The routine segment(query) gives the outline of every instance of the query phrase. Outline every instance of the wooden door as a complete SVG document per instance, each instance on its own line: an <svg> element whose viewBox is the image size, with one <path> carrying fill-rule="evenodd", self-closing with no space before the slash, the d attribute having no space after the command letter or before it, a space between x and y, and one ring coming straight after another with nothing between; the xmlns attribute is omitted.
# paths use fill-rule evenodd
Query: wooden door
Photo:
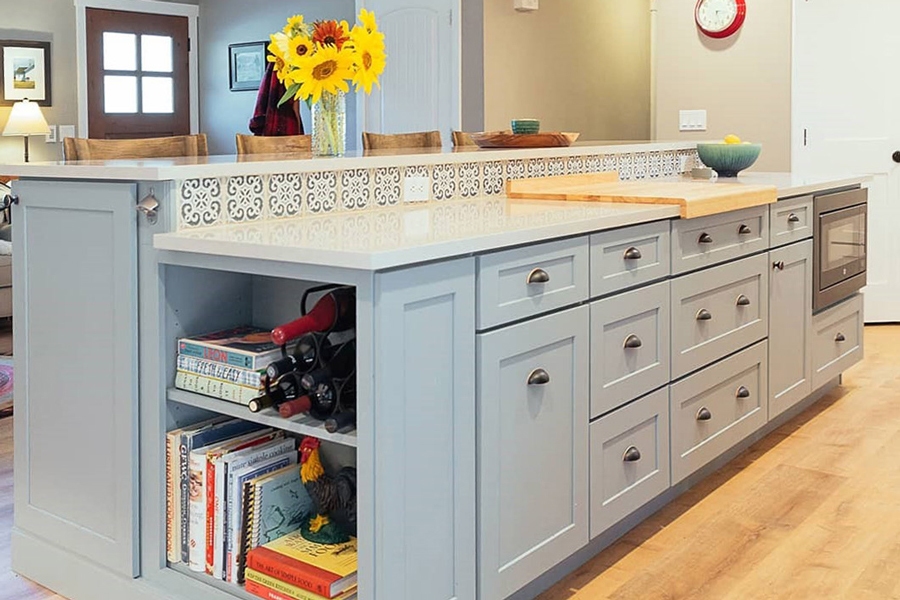
<svg viewBox="0 0 900 600"><path fill-rule="evenodd" d="M190 100L188 60L189 46L187 17L87 8L86 13L86 41L88 104L88 133L90 138L116 139L172 136L190 134Z"/></svg>
<svg viewBox="0 0 900 600"><path fill-rule="evenodd" d="M505 598L588 543L589 306L581 306L477 336L478 387L479 509L478 525L479 597L490 600Z"/></svg>
<svg viewBox="0 0 900 600"><path fill-rule="evenodd" d="M134 184L20 181L14 188L21 201L14 208L14 349L16 374L15 423L15 526L20 532L53 541L55 545L128 578L138 575L138 545L137 282L137 233Z"/></svg>
<svg viewBox="0 0 900 600"><path fill-rule="evenodd" d="M769 257L773 267L770 271L769 301L769 388L768 419L772 419L809 395L812 390L811 382L812 364L811 358L812 280L812 241L808 240L771 251Z"/></svg>
<svg viewBox="0 0 900 600"><path fill-rule="evenodd" d="M794 0L793 93L793 169L798 172L871 174L874 178L867 184L869 196L867 284L865 296L867 322L900 322L900 260L900 238L895 231L900 219L900 125L900 79L894 74L900 58L900 40L895 27L900 20L900 3L895 0L869 0L863 3L840 0Z"/></svg>

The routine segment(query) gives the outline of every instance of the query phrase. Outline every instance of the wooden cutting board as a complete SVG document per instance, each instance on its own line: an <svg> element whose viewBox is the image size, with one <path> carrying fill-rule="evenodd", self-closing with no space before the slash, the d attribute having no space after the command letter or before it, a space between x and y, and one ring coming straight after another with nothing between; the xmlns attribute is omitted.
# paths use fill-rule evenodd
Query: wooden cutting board
<svg viewBox="0 0 900 600"><path fill-rule="evenodd" d="M631 203L679 205L682 218L694 218L773 203L777 201L777 189L773 186L765 186L713 181L664 181L654 180L620 181L616 172L599 173L512 180L507 181L507 194L508 198Z"/></svg>

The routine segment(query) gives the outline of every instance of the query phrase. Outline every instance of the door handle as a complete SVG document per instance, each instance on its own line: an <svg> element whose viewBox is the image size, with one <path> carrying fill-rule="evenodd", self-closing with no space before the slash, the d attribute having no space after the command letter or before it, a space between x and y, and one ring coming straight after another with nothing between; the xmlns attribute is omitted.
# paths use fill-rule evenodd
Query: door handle
<svg viewBox="0 0 900 600"><path fill-rule="evenodd" d="M527 379L527 385L544 385L550 382L550 377L547 371L541 368L539 368L532 371L529 375Z"/></svg>
<svg viewBox="0 0 900 600"><path fill-rule="evenodd" d="M784 261L775 261L777 262L773 262L773 269L778 270L783 270L785 269L785 265Z"/></svg>
<svg viewBox="0 0 900 600"><path fill-rule="evenodd" d="M739 235L748 235L752 233L752 231L750 227L744 224L742 224L739 228L739 232L738 230Z"/></svg>
<svg viewBox="0 0 900 600"><path fill-rule="evenodd" d="M751 303L750 299L746 296L742 294L737 298L736 304L738 306L749 306Z"/></svg>
<svg viewBox="0 0 900 600"><path fill-rule="evenodd" d="M900 150L893 152L892 157L892 158L895 163L900 163Z"/></svg>
<svg viewBox="0 0 900 600"><path fill-rule="evenodd" d="M736 392L736 398L740 399L744 399L749 398L751 394L748 388L744 386L740 386Z"/></svg>
<svg viewBox="0 0 900 600"><path fill-rule="evenodd" d="M626 450L623 455L623 460L626 462L638 462L641 458L641 454L638 448L634 446L629 446Z"/></svg>
<svg viewBox="0 0 900 600"><path fill-rule="evenodd" d="M839 332L835 337L835 342L840 343L845 342L846 338L843 334Z"/></svg>
<svg viewBox="0 0 900 600"><path fill-rule="evenodd" d="M642 347L642 342L637 335L631 334L625 339L623 347L627 349L634 349Z"/></svg>
<svg viewBox="0 0 900 600"><path fill-rule="evenodd" d="M711 313L706 309L700 309L696 315L696 320L701 321L707 321L712 319Z"/></svg>
<svg viewBox="0 0 900 600"><path fill-rule="evenodd" d="M545 270L538 268L532 270L529 274L527 278L527 284L548 283L550 280L550 276Z"/></svg>
<svg viewBox="0 0 900 600"><path fill-rule="evenodd" d="M711 236L707 233L703 233L699 236L698 241L698 243L703 244L709 244L713 243L713 240Z"/></svg>
<svg viewBox="0 0 900 600"><path fill-rule="evenodd" d="M696 420L701 421L709 421L712 417L711 413L708 408L702 407L698 412L696 416Z"/></svg>
<svg viewBox="0 0 900 600"><path fill-rule="evenodd" d="M788 215L788 222L791 223L798 223L800 222L800 218L796 214L792 213Z"/></svg>
<svg viewBox="0 0 900 600"><path fill-rule="evenodd" d="M638 248L634 247L630 247L625 251L624 256L624 260L637 260L642 258L642 254Z"/></svg>

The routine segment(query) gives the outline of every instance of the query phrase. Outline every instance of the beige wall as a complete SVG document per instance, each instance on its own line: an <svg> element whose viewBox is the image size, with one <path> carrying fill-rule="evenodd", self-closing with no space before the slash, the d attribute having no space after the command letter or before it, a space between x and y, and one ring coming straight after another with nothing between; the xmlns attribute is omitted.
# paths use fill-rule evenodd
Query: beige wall
<svg viewBox="0 0 900 600"><path fill-rule="evenodd" d="M485 0L484 5L484 97L486 130L508 129L511 118L539 118L545 131L580 131L582 140L648 139L650 134L650 33L649 0L545 0L537 12L520 13L512 9L512 0Z"/></svg>
<svg viewBox="0 0 900 600"><path fill-rule="evenodd" d="M700 34L695 25L693 14L696 0L657 0L657 139L700 140L717 139L731 132L747 140L763 143L763 150L754 170L790 170L791 110L791 2L784 0L756 0L748 5L747 19L740 33L727 40L712 40ZM682 109L705 109L709 112L707 132L683 133L678 131L678 112Z"/></svg>

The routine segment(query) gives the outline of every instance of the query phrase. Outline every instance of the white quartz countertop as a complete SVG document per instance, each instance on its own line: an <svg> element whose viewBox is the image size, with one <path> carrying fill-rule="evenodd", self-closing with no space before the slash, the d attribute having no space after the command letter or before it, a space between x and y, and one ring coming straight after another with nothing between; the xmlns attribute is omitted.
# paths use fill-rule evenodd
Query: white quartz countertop
<svg viewBox="0 0 900 600"><path fill-rule="evenodd" d="M724 183L738 183L752 185L774 186L777 190L777 196L781 199L809 194L818 191L863 184L869 181L872 177L864 175L841 175L803 174L791 172L756 172L751 171L740 174L737 178L716 178L709 180L711 184ZM705 181L701 179L693 179L688 176L679 176L662 179L669 181Z"/></svg>
<svg viewBox="0 0 900 600"><path fill-rule="evenodd" d="M494 197L469 200L403 206L385 209L337 213L321 216L230 225L155 235L153 244L157 249L368 270L378 270L487 251L679 216L678 206L515 200Z"/></svg>
<svg viewBox="0 0 900 600"><path fill-rule="evenodd" d="M320 158L305 154L253 155L239 156L231 155L133 160L72 161L20 163L0 165L0 174L28 178L43 178L148 181L162 181L198 178L250 175L266 175L276 173L321 171L460 162L563 157L596 154L665 151L696 148L696 142L610 141L577 142L570 147L522 149L482 149L475 147L420 149L396 149L380 151L353 151L342 157Z"/></svg>

